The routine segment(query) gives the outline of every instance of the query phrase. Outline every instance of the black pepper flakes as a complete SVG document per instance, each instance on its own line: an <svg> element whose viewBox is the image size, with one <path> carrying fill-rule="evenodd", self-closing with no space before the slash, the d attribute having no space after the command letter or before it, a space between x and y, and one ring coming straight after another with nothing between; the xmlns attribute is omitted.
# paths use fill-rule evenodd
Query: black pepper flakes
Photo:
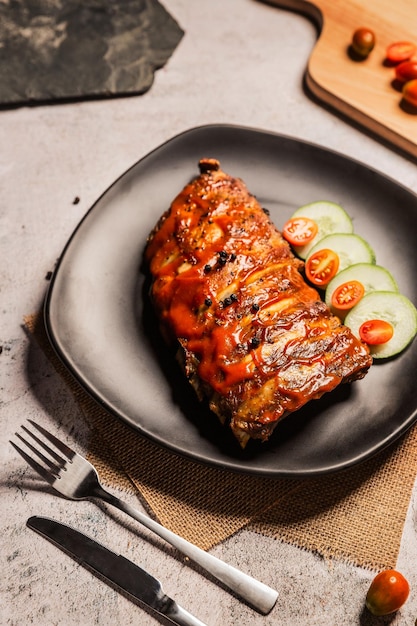
<svg viewBox="0 0 417 626"><path fill-rule="evenodd" d="M212 301L211 298L207 297L204 302L207 307L209 307L212 305Z"/></svg>
<svg viewBox="0 0 417 626"><path fill-rule="evenodd" d="M251 308L253 312L255 312L259 311L260 307L259 308L259 304L255 303L253 303Z"/></svg>
<svg viewBox="0 0 417 626"><path fill-rule="evenodd" d="M212 268L210 264L206 264L204 267L204 271L206 274L211 272Z"/></svg>
<svg viewBox="0 0 417 626"><path fill-rule="evenodd" d="M257 348L260 344L260 339L256 336L252 338L250 343L252 348Z"/></svg>
<svg viewBox="0 0 417 626"><path fill-rule="evenodd" d="M227 263L228 255L225 251L221 251L217 254L219 254L218 263L222 266L223 266Z"/></svg>
<svg viewBox="0 0 417 626"><path fill-rule="evenodd" d="M238 298L236 294L232 293L230 296L231 301L233 302L237 302Z"/></svg>

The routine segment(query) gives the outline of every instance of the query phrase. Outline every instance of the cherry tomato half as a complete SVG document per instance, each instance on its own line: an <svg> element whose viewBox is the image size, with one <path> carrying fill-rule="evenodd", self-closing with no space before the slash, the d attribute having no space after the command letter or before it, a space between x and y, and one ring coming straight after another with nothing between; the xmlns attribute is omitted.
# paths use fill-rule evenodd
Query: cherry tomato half
<svg viewBox="0 0 417 626"><path fill-rule="evenodd" d="M362 57L366 57L373 49L375 45L376 40L374 32L368 28L358 28L354 33L352 39L352 48L358 55Z"/></svg>
<svg viewBox="0 0 417 626"><path fill-rule="evenodd" d="M397 42L390 44L386 51L386 59L392 63L398 63L409 60L413 55L416 51L416 47L413 43L405 41Z"/></svg>
<svg viewBox="0 0 417 626"><path fill-rule="evenodd" d="M402 95L405 101L415 107L417 107L417 78L408 82L403 86Z"/></svg>
<svg viewBox="0 0 417 626"><path fill-rule="evenodd" d="M371 584L366 597L366 605L368 609L373 615L378 616L387 615L396 611L406 602L410 591L408 582L402 574L394 570L386 570L379 573L374 579Z"/></svg>
<svg viewBox="0 0 417 626"><path fill-rule="evenodd" d="M332 306L341 310L347 310L353 308L364 295L365 291L363 284L356 280L352 280L339 285L332 294L331 302Z"/></svg>
<svg viewBox="0 0 417 626"><path fill-rule="evenodd" d="M332 249L320 249L307 259L305 269L307 278L315 285L321 287L327 285L330 280L336 275L339 267L339 257Z"/></svg>
<svg viewBox="0 0 417 626"><path fill-rule="evenodd" d="M289 243L295 246L302 246L313 240L318 231L318 226L314 221L306 217L296 217L287 221L283 228L283 236Z"/></svg>
<svg viewBox="0 0 417 626"><path fill-rule="evenodd" d="M396 66L395 71L395 75L397 80L404 83L412 80L417 78L417 61L409 60L410 61L405 61Z"/></svg>
<svg viewBox="0 0 417 626"><path fill-rule="evenodd" d="M394 331L393 326L388 322L384 320L375 319L373 320L369 320L365 322L360 326L359 331L360 338L369 345L377 345L386 343L392 338Z"/></svg>

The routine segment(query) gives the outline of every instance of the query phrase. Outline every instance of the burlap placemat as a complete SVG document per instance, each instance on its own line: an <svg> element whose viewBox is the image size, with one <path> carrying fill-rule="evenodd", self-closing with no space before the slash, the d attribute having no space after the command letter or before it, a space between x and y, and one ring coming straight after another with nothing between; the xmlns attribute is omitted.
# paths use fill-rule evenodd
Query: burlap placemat
<svg viewBox="0 0 417 626"><path fill-rule="evenodd" d="M97 468L104 485L136 491L149 512L168 528L207 550L244 527L302 548L373 570L396 566L402 532L417 469L417 436L414 428L400 442L364 463L340 473L305 480L251 476L205 466L178 456L146 439L107 412L91 398L65 368L49 344L41 315L25 317L25 326L35 337L76 398L92 431L90 458Z"/></svg>

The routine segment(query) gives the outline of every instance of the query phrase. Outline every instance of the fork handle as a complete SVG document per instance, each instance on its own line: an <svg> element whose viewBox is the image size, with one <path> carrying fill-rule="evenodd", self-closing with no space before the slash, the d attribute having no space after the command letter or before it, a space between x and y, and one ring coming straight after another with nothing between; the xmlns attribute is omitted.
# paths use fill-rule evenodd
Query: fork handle
<svg viewBox="0 0 417 626"><path fill-rule="evenodd" d="M96 491L95 496L101 498L141 523L150 530L169 543L200 566L246 601L253 607L263 614L269 613L275 604L278 596L276 591L264 584L203 550L171 531L141 512L100 487Z"/></svg>

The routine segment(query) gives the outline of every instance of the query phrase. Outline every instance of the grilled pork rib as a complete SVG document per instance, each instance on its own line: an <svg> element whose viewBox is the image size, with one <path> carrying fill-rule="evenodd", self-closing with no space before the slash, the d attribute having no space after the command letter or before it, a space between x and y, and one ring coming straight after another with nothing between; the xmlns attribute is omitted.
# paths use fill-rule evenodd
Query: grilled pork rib
<svg viewBox="0 0 417 626"><path fill-rule="evenodd" d="M186 186L163 216L150 236L145 254L152 277L151 296L166 339L179 343L182 363L186 374L201 400L208 400L211 410L224 422L228 422L243 449L250 438L267 440L281 418L343 383L362 378L371 364L370 352L327 308L316 290L307 285L302 276L303 263L293 255L287 243L243 182L224 173L216 159L202 159L199 164L201 174Z"/></svg>

